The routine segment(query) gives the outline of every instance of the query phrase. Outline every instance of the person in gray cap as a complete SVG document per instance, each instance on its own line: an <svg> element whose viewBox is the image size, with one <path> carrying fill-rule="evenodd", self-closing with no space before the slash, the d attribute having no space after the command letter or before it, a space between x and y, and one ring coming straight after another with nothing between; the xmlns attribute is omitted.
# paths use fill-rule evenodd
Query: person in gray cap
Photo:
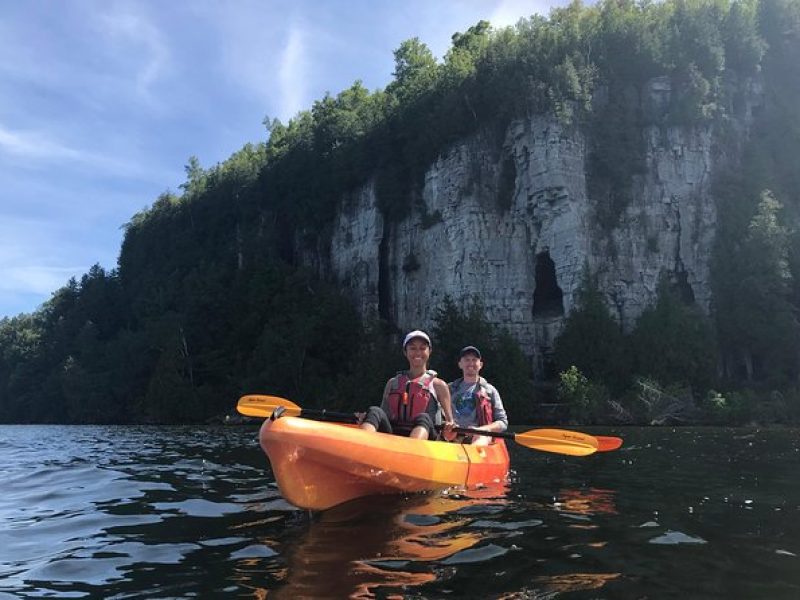
<svg viewBox="0 0 800 600"><path fill-rule="evenodd" d="M451 396L456 425L460 427L475 428L493 432L504 432L508 426L508 419L499 392L481 376L480 372L484 365L481 353L476 346L465 346L460 352L458 364L463 376L448 384ZM490 436L461 436L452 431L452 427L446 425L443 434L445 440L486 446L491 440Z"/></svg>
<svg viewBox="0 0 800 600"><path fill-rule="evenodd" d="M438 437L437 426L441 426L443 417L446 425L452 428L453 420L449 389L446 383L438 377L436 372L428 369L427 365L431 352L431 338L423 331L415 330L406 335L403 342L403 352L409 364L408 370L399 372L388 381L384 389L381 406L370 406L360 425L362 429L387 433L401 433L417 439L434 439Z"/></svg>

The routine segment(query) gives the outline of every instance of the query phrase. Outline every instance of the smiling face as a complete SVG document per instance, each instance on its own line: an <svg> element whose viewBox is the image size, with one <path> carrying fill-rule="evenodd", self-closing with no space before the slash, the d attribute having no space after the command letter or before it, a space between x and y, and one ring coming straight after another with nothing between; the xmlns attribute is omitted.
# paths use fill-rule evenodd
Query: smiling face
<svg viewBox="0 0 800 600"><path fill-rule="evenodd" d="M478 376L483 366L482 360L472 353L465 353L459 360L458 365L465 377L473 378Z"/></svg>
<svg viewBox="0 0 800 600"><path fill-rule="evenodd" d="M408 360L410 368L415 371L424 370L430 357L431 349L427 342L421 338L412 338L405 347L405 355Z"/></svg>

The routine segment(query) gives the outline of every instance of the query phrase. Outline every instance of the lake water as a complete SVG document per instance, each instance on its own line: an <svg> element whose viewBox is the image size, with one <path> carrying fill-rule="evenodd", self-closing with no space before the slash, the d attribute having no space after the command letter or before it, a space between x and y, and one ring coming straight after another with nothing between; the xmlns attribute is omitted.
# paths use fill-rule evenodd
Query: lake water
<svg viewBox="0 0 800 600"><path fill-rule="evenodd" d="M199 428L62 426L0 426L0 598L350 598L650 598L800 598L800 429L604 429L595 432L624 437L623 449L583 458L562 457L511 445L512 477L506 489L365 500L313 515L293 508L280 498L253 426Z"/></svg>

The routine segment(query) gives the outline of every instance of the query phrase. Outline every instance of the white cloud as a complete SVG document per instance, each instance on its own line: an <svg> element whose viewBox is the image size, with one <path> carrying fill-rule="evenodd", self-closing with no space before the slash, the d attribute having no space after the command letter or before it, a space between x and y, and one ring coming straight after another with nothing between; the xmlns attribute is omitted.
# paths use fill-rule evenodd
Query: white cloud
<svg viewBox="0 0 800 600"><path fill-rule="evenodd" d="M16 159L14 166L18 168L35 168L55 164L66 165L70 163L106 176L113 175L156 182L172 181L175 174L167 169L138 163L130 156L115 156L73 147L43 133L35 131L14 131L0 123L0 156L4 155L11 160ZM4 169L0 168L0 181L2 181Z"/></svg>
<svg viewBox="0 0 800 600"><path fill-rule="evenodd" d="M149 5L145 2L101 2L76 0L68 4L24 5L9 6L3 14L8 23L0 22L0 83L13 83L14 87L0 97L0 111L5 101L8 110L15 109L24 118L18 99L24 93L33 93L38 107L44 106L44 96L36 99L35 94L49 93L54 101L61 102L65 114L79 106L104 111L134 102L158 109L156 86L172 73L172 59L168 39L144 10Z"/></svg>
<svg viewBox="0 0 800 600"><path fill-rule="evenodd" d="M220 77L233 83L241 97L261 106L262 113L258 121L266 115L286 121L309 102L308 93L307 45L309 38L294 15L303 10L303 6L283 2L263 3L242 0L234 5L201 5L198 14L209 26L209 32L217 45L215 68ZM283 13L279 19L274 16L277 12Z"/></svg>
<svg viewBox="0 0 800 600"><path fill-rule="evenodd" d="M94 23L96 33L110 43L107 48L101 49L111 52L113 57L124 62L134 58L132 79L137 96L148 103L155 106L157 97L152 88L167 71L170 61L170 52L161 32L145 14L135 11L136 4L121 5L117 4L108 11L97 16Z"/></svg>
<svg viewBox="0 0 800 600"><path fill-rule="evenodd" d="M0 150L8 154L35 159L52 160L84 160L82 153L59 143L37 132L23 131L13 131L0 124Z"/></svg>
<svg viewBox="0 0 800 600"><path fill-rule="evenodd" d="M280 65L278 69L278 76L280 95L280 107L278 117L285 121L292 117L299 111L309 107L310 102L307 96L307 85L308 75L306 66L304 33L300 27L295 25L290 27L288 37L281 56Z"/></svg>

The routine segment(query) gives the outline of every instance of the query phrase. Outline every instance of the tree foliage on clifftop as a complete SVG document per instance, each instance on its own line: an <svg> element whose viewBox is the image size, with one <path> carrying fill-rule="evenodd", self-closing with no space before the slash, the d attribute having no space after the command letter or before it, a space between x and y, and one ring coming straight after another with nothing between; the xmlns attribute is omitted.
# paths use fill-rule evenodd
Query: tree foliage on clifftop
<svg viewBox="0 0 800 600"><path fill-rule="evenodd" d="M384 217L395 222L416 209L425 170L456 141L476 132L502 146L501 134L512 119L548 112L587 133L590 164L588 187L598 221L612 228L629 199L637 176L644 172L643 127L721 124L752 118L755 134L744 152L746 160L718 183L720 230L714 276L716 336L728 379L797 380L797 322L800 282L800 237L787 224L798 223L800 178L795 159L800 153L800 2L796 0L639 0L605 0L588 7L579 2L498 30L483 21L453 36L451 47L440 61L419 38L407 40L396 49L393 79L383 90L368 91L359 81L335 95L327 94L286 123L266 118L268 141L246 145L224 162L205 169L192 157L180 193L166 192L127 223L117 270L92 269L78 281L72 279L35 313L0 320L0 420L63 422L198 421L231 409L238 394L257 390L283 394L303 404L354 408L373 403L385 377L398 367L393 324L362 323L336 289L298 268L301 253L322 247L339 204L356 187L373 180ZM578 313L561 340L562 361L580 364L610 385L624 377L609 366L609 357L581 356ZM661 324L687 316L659 304L643 321L640 344L650 349ZM743 114L742 81L763 84L765 103L755 114ZM665 105L649 105L642 92L655 79L669 88ZM583 323L596 324L616 339L589 293ZM443 332L464 317L444 308ZM639 368L659 377L657 362ZM488 339L499 351L511 341Z"/></svg>

